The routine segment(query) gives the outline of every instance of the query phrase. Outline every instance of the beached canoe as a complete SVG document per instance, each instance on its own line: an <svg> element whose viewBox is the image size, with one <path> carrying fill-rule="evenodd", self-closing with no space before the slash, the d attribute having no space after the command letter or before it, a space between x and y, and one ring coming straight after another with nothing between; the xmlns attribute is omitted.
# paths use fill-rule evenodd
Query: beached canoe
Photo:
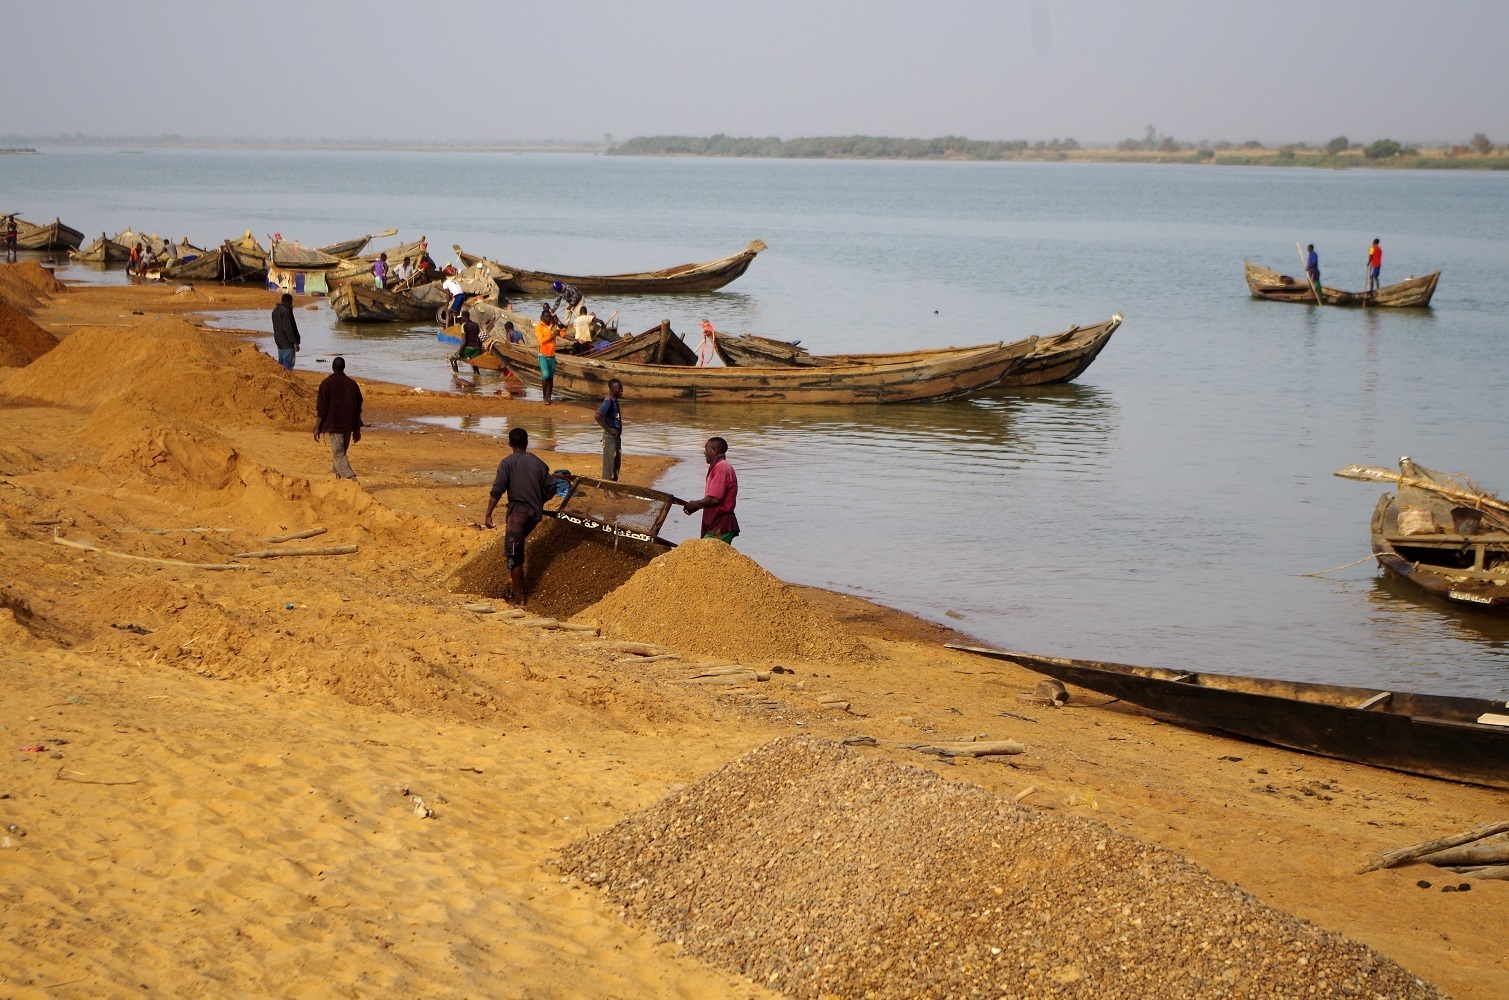
<svg viewBox="0 0 1509 1000"><path fill-rule="evenodd" d="M1000 379L997 385L1011 387L1031 386L1068 382L1084 372L1104 348L1121 323L1123 317L1118 313L1107 321L1086 327L1075 326L1062 333L1047 337L1031 337L1008 346L1024 347L1019 364ZM719 335L715 342L717 352L726 365L733 367L799 367L822 368L844 365L913 363L930 360L942 360L975 350L979 347L949 348L890 353L815 355L800 347L798 342L787 342L745 334L737 336Z"/></svg>
<svg viewBox="0 0 1509 1000"><path fill-rule="evenodd" d="M329 302L338 319L350 322L421 322L433 319L436 307L431 303L419 301L406 292L378 289L373 282L349 281L330 290Z"/></svg>
<svg viewBox="0 0 1509 1000"><path fill-rule="evenodd" d="M761 240L755 240L739 253L712 261L680 265L649 272L608 275L572 275L526 270L502 263L497 266L512 275L504 290L533 295L553 295L553 283L558 282L572 284L585 294L662 294L712 291L723 287L743 275L756 256L767 248ZM461 261L468 266L487 259L467 253L458 246L452 246Z"/></svg>
<svg viewBox="0 0 1509 1000"><path fill-rule="evenodd" d="M1509 609L1509 505L1462 477L1427 469L1405 457L1400 460L1399 471L1355 465L1336 471L1337 477L1393 485L1396 492L1381 495L1370 520L1371 547L1379 566L1389 575L1416 588L1426 594L1457 605L1499 611Z"/></svg>
<svg viewBox="0 0 1509 1000"><path fill-rule="evenodd" d="M17 250L40 251L73 251L79 249L83 242L84 234L67 226L57 219L52 223L40 225L28 222L17 217Z"/></svg>
<svg viewBox="0 0 1509 1000"><path fill-rule="evenodd" d="M943 400L965 396L994 386L1032 350L1030 340L1007 345L991 345L955 352L950 355L896 363L834 365L822 367L692 367L662 364L636 364L586 356L558 355L554 387L558 395L583 398L601 398L610 379L619 378L633 399L723 403L787 402L798 403L887 403ZM524 380L539 383L533 345L509 345L500 349Z"/></svg>
<svg viewBox="0 0 1509 1000"><path fill-rule="evenodd" d="M1409 279L1371 292L1356 293L1343 291L1322 285L1320 289L1321 303L1325 305L1397 308L1428 307L1442 272L1437 271L1423 277ZM1270 300L1317 304L1314 290L1307 279L1291 277L1245 261L1245 275L1252 297Z"/></svg>
<svg viewBox="0 0 1509 1000"><path fill-rule="evenodd" d="M335 258L346 259L360 255L373 239L396 235L398 231L395 227L380 233L364 236L319 247L319 251Z"/></svg>
<svg viewBox="0 0 1509 1000"><path fill-rule="evenodd" d="M1324 684L1256 678L1042 656L952 644L950 648L1011 662L1061 681L1159 713L1184 723L1209 727L1276 745L1394 770L1499 788L1509 788L1509 704L1495 700L1417 694Z"/></svg>
<svg viewBox="0 0 1509 1000"><path fill-rule="evenodd" d="M696 355L671 328L667 321L641 334L610 341L608 345L585 355L571 355L577 359L600 360L651 365L695 366L698 360ZM484 353L481 357L465 362L479 368L495 370L526 362L516 355L510 364L502 349ZM512 319L524 336L523 347L530 348L535 342L532 325L520 314L498 310L494 307L483 307L482 316L491 311ZM441 342L460 345L459 327L451 327L437 335ZM501 338L502 324L487 324L483 335L489 341Z"/></svg>
<svg viewBox="0 0 1509 1000"><path fill-rule="evenodd" d="M70 252L70 259L77 263L108 264L127 263L130 257L130 247L111 239L103 234L86 247Z"/></svg>

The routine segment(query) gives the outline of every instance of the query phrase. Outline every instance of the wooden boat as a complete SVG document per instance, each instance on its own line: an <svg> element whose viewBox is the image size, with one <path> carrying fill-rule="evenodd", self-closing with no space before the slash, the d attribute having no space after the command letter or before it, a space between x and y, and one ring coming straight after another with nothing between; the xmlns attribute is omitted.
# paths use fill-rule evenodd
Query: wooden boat
<svg viewBox="0 0 1509 1000"><path fill-rule="evenodd" d="M273 243L268 256L269 267L292 271L327 271L341 264L342 258L331 255L319 249L306 247L296 242L282 240Z"/></svg>
<svg viewBox="0 0 1509 1000"><path fill-rule="evenodd" d="M1499 788L1509 788L1509 703L1481 699L1417 694L1323 684L1244 677L1042 656L951 644L956 649L1011 662L1070 684L1196 725L1205 726L1276 745L1389 769Z"/></svg>
<svg viewBox="0 0 1509 1000"><path fill-rule="evenodd" d="M320 252L339 259L348 259L359 255L373 239L397 235L398 229L390 229L380 233L358 237L354 239L339 242L317 248Z"/></svg>
<svg viewBox="0 0 1509 1000"><path fill-rule="evenodd" d="M1442 272L1437 271L1428 275L1385 286L1373 292L1352 293L1321 285L1321 304L1327 305L1399 308L1428 307ZM1253 298L1316 304L1316 294L1307 280L1293 278L1249 262L1245 263L1246 280Z"/></svg>
<svg viewBox="0 0 1509 1000"><path fill-rule="evenodd" d="M78 263L107 264L127 263L130 257L130 247L111 239L103 233L87 247L69 252L70 259Z"/></svg>
<svg viewBox="0 0 1509 1000"><path fill-rule="evenodd" d="M386 252L390 274L407 258L417 267L425 243L421 240L402 244L391 248L384 248L374 252L362 254L344 259L340 265L327 272L326 279L331 288L349 282L363 279L371 281L373 276L372 265ZM427 280L419 277L419 281Z"/></svg>
<svg viewBox="0 0 1509 1000"><path fill-rule="evenodd" d="M1337 477L1395 485L1397 491L1381 495L1374 509L1370 525L1372 551L1380 567L1389 575L1422 590L1429 595L1454 604L1501 611L1509 608L1509 505L1462 477L1425 469L1405 457L1400 460L1399 471L1351 465L1335 473Z"/></svg>
<svg viewBox="0 0 1509 1000"><path fill-rule="evenodd" d="M587 356L558 355L554 385L557 395L585 398L601 397L610 379L619 378L634 399L710 403L792 402L799 403L886 403L943 400L968 395L995 385L1030 352L1031 344L1025 341L1007 345L991 345L959 351L947 356L895 363L834 365L822 367L723 367L707 368L660 364L638 364ZM503 346L500 351L525 381L539 382L533 344Z"/></svg>
<svg viewBox="0 0 1509 1000"><path fill-rule="evenodd" d="M170 281L216 281L223 282L264 280L267 275L266 257L259 257L245 251L233 251L231 242L227 241L221 247L207 251L199 251L191 260L181 256L178 262L161 268L160 274L163 279Z"/></svg>
<svg viewBox="0 0 1509 1000"><path fill-rule="evenodd" d="M1026 348L1018 365L999 380L999 386L1016 387L1051 384L1069 381L1083 373L1104 348L1123 320L1119 312L1108 321L1086 327L1075 326L1059 334L1043 338L1034 336L1007 346L1021 346ZM816 368L858 364L891 364L946 359L978 348L953 348L877 354L814 355L799 346L799 342L787 342L745 334L738 336L718 336L714 346L725 364L734 367L807 367Z"/></svg>
<svg viewBox="0 0 1509 1000"><path fill-rule="evenodd" d="M418 301L405 292L379 289L371 282L350 281L331 289L328 302L340 320L351 322L421 322L433 319L436 308L431 304Z"/></svg>
<svg viewBox="0 0 1509 1000"><path fill-rule="evenodd" d="M17 217L17 249L32 251L73 251L79 249L83 242L84 234L61 223L60 219L55 219L54 223L40 225L28 222Z"/></svg>
<svg viewBox="0 0 1509 1000"><path fill-rule="evenodd" d="M553 295L553 285L556 281L574 285L583 293L658 294L712 291L723 287L744 274L756 256L767 248L761 240L753 240L745 249L734 255L702 263L685 264L649 272L609 275L569 275L526 270L503 264L497 266L513 275L505 289L525 294ZM452 246L460 259L467 266L486 259L463 251L459 246Z"/></svg>
<svg viewBox="0 0 1509 1000"><path fill-rule="evenodd" d="M571 355L578 360L598 360L650 365L695 366L698 360L696 355L672 329L667 321L644 333L611 341L608 345L585 355ZM500 345L499 351L485 350L483 355L465 362L477 368L496 370L526 363L516 355L511 361ZM535 343L532 324L520 314L498 310L492 309L513 320L517 329L522 331L524 339L521 345L530 357L529 363L534 364L533 347ZM459 327L451 327L438 334L439 341L460 345ZM489 346L501 334L501 325L493 324L491 329L485 331L485 344Z"/></svg>

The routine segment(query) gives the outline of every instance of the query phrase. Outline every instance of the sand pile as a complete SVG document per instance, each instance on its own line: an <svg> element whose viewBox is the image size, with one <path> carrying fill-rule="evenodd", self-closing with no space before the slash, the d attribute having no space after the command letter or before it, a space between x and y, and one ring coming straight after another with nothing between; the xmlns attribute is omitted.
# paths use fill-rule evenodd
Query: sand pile
<svg viewBox="0 0 1509 1000"><path fill-rule="evenodd" d="M8 284L23 283L43 294L49 296L66 292L67 286L36 261L26 261L0 267L0 281Z"/></svg>
<svg viewBox="0 0 1509 1000"><path fill-rule="evenodd" d="M68 337L54 350L4 383L0 397L64 406L94 408L106 410L113 424L125 409L184 419L212 426L243 423L270 425L283 429L312 428L315 406L314 391L302 385L268 356L232 338L199 329L181 319L148 321L128 329L84 328Z"/></svg>
<svg viewBox="0 0 1509 1000"><path fill-rule="evenodd" d="M0 298L0 367L22 367L32 362L57 346L58 339L32 321L27 315L4 300Z"/></svg>
<svg viewBox="0 0 1509 1000"><path fill-rule="evenodd" d="M569 618L601 599L607 593L623 584L665 548L614 538L600 532L590 532L547 517L529 537L526 546L525 581L529 609L539 614L559 618ZM500 598L507 595L510 583L505 561L503 532L499 530L484 547L469 558L457 571L451 581L451 591Z"/></svg>
<svg viewBox="0 0 1509 1000"><path fill-rule="evenodd" d="M1440 997L1437 990L1363 945L1267 906L1171 852L1122 836L1093 821L1044 816L976 786L951 783L926 770L894 763L815 738L783 738L747 754L659 804L565 850L561 866L604 890L629 915L709 961L792 996L897 997L1035 996L1292 998L1297 996Z"/></svg>
<svg viewBox="0 0 1509 1000"><path fill-rule="evenodd" d="M793 658L832 660L867 660L873 654L838 621L812 607L793 589L729 545L713 539L690 540L652 561L626 583L577 616L580 621L599 624L605 635L664 645L675 650L737 660L775 660Z"/></svg>

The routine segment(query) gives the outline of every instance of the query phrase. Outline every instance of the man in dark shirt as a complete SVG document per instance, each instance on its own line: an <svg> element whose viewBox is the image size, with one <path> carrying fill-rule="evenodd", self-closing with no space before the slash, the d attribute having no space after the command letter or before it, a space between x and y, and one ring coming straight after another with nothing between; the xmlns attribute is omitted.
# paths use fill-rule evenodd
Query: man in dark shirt
<svg viewBox="0 0 1509 1000"><path fill-rule="evenodd" d="M573 319L582 308L583 296L579 289L571 284L558 281L552 283L553 290L558 294L552 310L558 309L564 300L567 307L566 314L567 319Z"/></svg>
<svg viewBox="0 0 1509 1000"><path fill-rule="evenodd" d="M459 347L449 360L453 371L459 371L458 362L464 360L468 361L479 356L483 351L480 326L470 315L470 311L462 310L459 317L462 329ZM478 370L473 364L473 373Z"/></svg>
<svg viewBox="0 0 1509 1000"><path fill-rule="evenodd" d="M602 479L617 482L621 466L621 446L622 418L619 400L624 392L621 381L615 378L609 381L607 394L594 415L597 423L603 429L602 450Z"/></svg>
<svg viewBox="0 0 1509 1000"><path fill-rule="evenodd" d="M17 259L18 224L15 215L6 217L5 234L5 250L7 262L14 263Z"/></svg>
<svg viewBox="0 0 1509 1000"><path fill-rule="evenodd" d="M278 363L290 372L294 367L296 353L299 349L301 341L292 307L292 294L284 293L271 315L274 339L278 352Z"/></svg>
<svg viewBox="0 0 1509 1000"><path fill-rule="evenodd" d="M345 374L345 358L337 356L331 361L332 373L319 386L317 401L317 419L314 431L314 440L319 441L322 434L329 434L333 461L332 471L338 478L355 480L356 476L349 463L346 453L351 443L360 442L361 436L363 398L358 384Z"/></svg>
<svg viewBox="0 0 1509 1000"><path fill-rule="evenodd" d="M545 499L554 493L551 473L546 463L528 452L528 434L524 428L516 427L509 432L510 455L500 461L490 494L484 521L484 528L493 529L493 512L505 491L510 498L506 510L504 552L511 583L510 603L519 607L525 606L524 572L525 540L542 519Z"/></svg>

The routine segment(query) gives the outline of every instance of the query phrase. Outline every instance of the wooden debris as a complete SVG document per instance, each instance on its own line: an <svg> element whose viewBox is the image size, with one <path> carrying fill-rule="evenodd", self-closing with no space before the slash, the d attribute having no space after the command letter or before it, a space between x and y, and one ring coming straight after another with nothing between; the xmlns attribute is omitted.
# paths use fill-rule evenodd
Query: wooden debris
<svg viewBox="0 0 1509 1000"><path fill-rule="evenodd" d="M570 622L560 622L557 627L562 630L581 633L596 636L599 630L597 626Z"/></svg>
<svg viewBox="0 0 1509 1000"><path fill-rule="evenodd" d="M620 659L614 661L615 663L626 664L650 664L665 661L672 661L681 659L679 654L669 653L664 654Z"/></svg>
<svg viewBox="0 0 1509 1000"><path fill-rule="evenodd" d="M1372 861L1357 870L1358 874L1395 866L1428 855L1483 839L1509 830L1509 820L1502 820L1482 825L1466 832L1382 853Z"/></svg>
<svg viewBox="0 0 1509 1000"><path fill-rule="evenodd" d="M508 623L518 627L532 627L553 629L559 627L559 622L556 618L542 617L534 618L522 618L512 620Z"/></svg>
<svg viewBox="0 0 1509 1000"><path fill-rule="evenodd" d="M478 614L494 614L496 609L492 604L483 603L462 604L462 610Z"/></svg>
<svg viewBox="0 0 1509 1000"><path fill-rule="evenodd" d="M1013 796L1013 801L1020 803L1039 789L1035 786L1029 786Z"/></svg>
<svg viewBox="0 0 1509 1000"><path fill-rule="evenodd" d="M646 657L656 657L666 655L671 651L666 647L646 643L621 641L594 643L587 647L613 652L619 652Z"/></svg>
<svg viewBox="0 0 1509 1000"><path fill-rule="evenodd" d="M900 744L900 748L947 757L974 757L996 755L1012 755L1024 753L1027 749L1026 745L1015 741L999 741L954 742L932 743Z"/></svg>
<svg viewBox="0 0 1509 1000"><path fill-rule="evenodd" d="M271 550L260 550L235 554L233 558L261 559L285 557L341 555L356 553L360 549L357 544L335 546Z"/></svg>
<svg viewBox="0 0 1509 1000"><path fill-rule="evenodd" d="M222 564L202 563L195 563L179 560L139 556L100 548L89 543L62 538L54 528L54 542L60 545L118 559L164 565L213 571L250 570L250 566L227 563Z"/></svg>
<svg viewBox="0 0 1509 1000"><path fill-rule="evenodd" d="M878 746L878 742L874 737L866 735L857 735L846 737L840 741L842 745L847 746L870 747L874 747Z"/></svg>
<svg viewBox="0 0 1509 1000"><path fill-rule="evenodd" d="M1509 842L1498 842L1491 844L1480 844L1453 848L1422 856L1419 860L1442 867L1461 866L1481 866L1509 863Z"/></svg>
<svg viewBox="0 0 1509 1000"><path fill-rule="evenodd" d="M276 544L288 541L314 537L327 532L327 528L318 526L300 531L278 536L267 537L259 539L260 544Z"/></svg>
<svg viewBox="0 0 1509 1000"><path fill-rule="evenodd" d="M1474 878L1488 880L1504 880L1509 881L1509 865L1493 865L1480 867L1456 869L1458 873Z"/></svg>

